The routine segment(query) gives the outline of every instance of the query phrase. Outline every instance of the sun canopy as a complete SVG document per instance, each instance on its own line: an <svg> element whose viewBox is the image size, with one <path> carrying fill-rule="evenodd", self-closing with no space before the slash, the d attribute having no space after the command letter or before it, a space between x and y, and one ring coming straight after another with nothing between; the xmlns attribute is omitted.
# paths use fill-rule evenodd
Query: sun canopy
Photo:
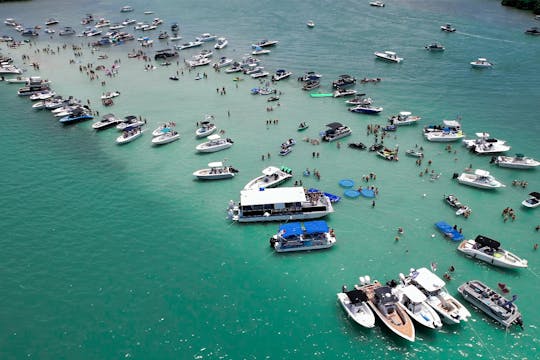
<svg viewBox="0 0 540 360"><path fill-rule="evenodd" d="M330 128L335 129L339 128L343 126L341 123L337 122L333 122L325 125Z"/></svg>
<svg viewBox="0 0 540 360"><path fill-rule="evenodd" d="M478 235L475 240L475 242L483 246L487 246L491 248L496 250L497 249L500 247L500 243L497 241L481 235Z"/></svg>
<svg viewBox="0 0 540 360"><path fill-rule="evenodd" d="M301 235L303 232L301 224L298 222L290 222L292 223L287 223L280 225L279 230L280 233L283 238L288 238Z"/></svg>
<svg viewBox="0 0 540 360"><path fill-rule="evenodd" d="M354 289L355 290L348 291L345 293L353 305L354 304L355 304L363 302L368 301L368 299L366 295L362 290Z"/></svg>
<svg viewBox="0 0 540 360"><path fill-rule="evenodd" d="M329 231L328 225L327 225L326 221L322 220L317 220L319 221L313 221L305 222L304 225L306 233L306 234L310 234L325 233Z"/></svg>

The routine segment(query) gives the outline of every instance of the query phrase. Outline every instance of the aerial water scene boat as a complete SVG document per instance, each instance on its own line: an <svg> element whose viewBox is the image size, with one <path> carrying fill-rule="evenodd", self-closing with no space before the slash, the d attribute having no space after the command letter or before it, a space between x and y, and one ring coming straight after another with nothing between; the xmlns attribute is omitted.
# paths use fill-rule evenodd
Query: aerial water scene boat
<svg viewBox="0 0 540 360"><path fill-rule="evenodd" d="M535 359L540 333L534 299L539 292L540 194L538 131L539 37L525 31L539 26L534 11L512 8L513 2L476 0L384 2L384 8L366 2L237 2L217 5L207 0L143 2L68 2L28 0L0 2L0 102L2 129L2 248L1 359L153 359L371 359L436 358ZM519 307L523 327L507 325L521 322L511 313ZM481 287L488 297L471 297Z"/></svg>

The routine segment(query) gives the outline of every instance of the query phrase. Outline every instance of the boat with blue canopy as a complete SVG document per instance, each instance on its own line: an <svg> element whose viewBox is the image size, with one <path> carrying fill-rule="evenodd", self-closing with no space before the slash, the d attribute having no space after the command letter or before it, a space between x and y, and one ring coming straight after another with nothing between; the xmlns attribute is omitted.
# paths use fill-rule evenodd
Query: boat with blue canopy
<svg viewBox="0 0 540 360"><path fill-rule="evenodd" d="M331 247L335 244L336 240L333 229L330 229L325 220L318 220L314 221L307 221L302 224L299 222L293 222L280 225L278 233L270 238L270 246L277 252L286 252L325 249Z"/></svg>
<svg viewBox="0 0 540 360"><path fill-rule="evenodd" d="M459 232L456 228L443 221L438 221L440 222L435 223L435 225L444 236L449 238L453 241L460 241L464 239L464 238L463 234Z"/></svg>

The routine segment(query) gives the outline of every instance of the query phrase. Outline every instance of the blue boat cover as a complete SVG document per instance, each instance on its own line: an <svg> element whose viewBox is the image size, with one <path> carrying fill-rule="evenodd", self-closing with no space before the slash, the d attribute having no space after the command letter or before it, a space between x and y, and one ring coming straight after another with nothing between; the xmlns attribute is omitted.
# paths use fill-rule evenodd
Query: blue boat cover
<svg viewBox="0 0 540 360"><path fill-rule="evenodd" d="M312 234L325 233L329 231L328 225L327 225L326 221L322 220L316 220L318 221L313 221L305 222L304 225L306 233L307 234Z"/></svg>
<svg viewBox="0 0 540 360"><path fill-rule="evenodd" d="M279 233L281 234L283 238L287 238L301 235L303 231L302 228L301 224L298 222L289 222L291 223L287 223L280 225L279 229Z"/></svg>
<svg viewBox="0 0 540 360"><path fill-rule="evenodd" d="M438 221L440 222L435 223L435 225L444 235L449 237L454 241L460 241L464 239L464 236L457 230L447 223L443 221Z"/></svg>

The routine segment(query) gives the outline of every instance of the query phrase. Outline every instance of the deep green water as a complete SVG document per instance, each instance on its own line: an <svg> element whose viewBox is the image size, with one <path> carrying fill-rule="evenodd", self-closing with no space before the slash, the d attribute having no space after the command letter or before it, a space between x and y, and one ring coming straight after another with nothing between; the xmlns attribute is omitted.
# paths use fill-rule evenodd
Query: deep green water
<svg viewBox="0 0 540 360"><path fill-rule="evenodd" d="M537 305L539 262L532 245L540 241L538 210L528 211L519 204L529 192L540 190L539 172L497 168L489 164L489 157L472 156L459 144L452 144L457 153L445 151L443 144L424 142L420 127L460 116L467 135L483 130L508 141L513 150L540 159L537 138L539 127L540 39L523 35L523 31L534 24L529 13L501 7L498 1L387 1L384 9L369 7L368 1L258 2L163 1L147 6L141 0L130 3L137 11L121 15L121 2L100 1L81 5L69 1L41 1L0 4L0 13L32 26L53 16L79 30L81 17L88 13L113 19L162 17L166 31L174 20L179 22L185 42L206 31L226 36L231 44L222 54L239 59L253 42L267 37L281 41L263 61L269 72L282 67L294 72L293 78L276 85L283 94L279 106L268 112L266 98L248 93L258 83L246 77L235 86L231 76L207 68L185 73L177 83L166 79L179 68L175 65L145 72L143 61L126 58L136 42L92 53L82 38L40 37L34 45L9 50L2 42L1 53L13 56L30 73L51 79L57 93L88 99L101 114L112 111L119 116L138 114L148 119L150 131L128 146L115 145L116 130L94 133L89 122L63 128L49 113L32 111L29 100L16 96L17 85L0 84L1 205L0 270L0 359L116 359L130 357L141 359L212 359L453 358L536 359L540 337ZM504 281L519 297L517 303L524 316L525 329L503 330L471 307L472 321L433 332L418 327L416 343L401 341L384 328L362 329L350 321L336 302L336 294L343 284L353 285L362 274L385 282L412 267L426 266L437 261L440 276L452 264L457 269L447 288L460 299L456 288L473 277L493 286ZM342 195L338 180L376 173L380 192L374 209L366 199L343 199L328 220L339 238L336 246L326 252L274 255L267 242L279 224L230 224L224 211L230 199L238 200L241 187L268 165L290 166L305 185ZM351 141L374 142L366 133L366 124L384 124L387 117L405 109L424 117L419 126L401 129L384 141L403 150L422 145L434 171L443 173L437 182L418 175L421 169L403 153L398 163L385 162L371 153L348 149L345 144ZM462 257L432 226L439 219L460 226L468 238L481 234L500 240L506 248L529 260L529 270L505 271ZM308 97L294 78L309 70L323 73L324 93L339 74L384 78L381 83L355 86L385 108L377 117L350 114L341 99ZM206 114L214 114L219 127L236 142L231 149L210 155L195 154L194 124ZM489 170L508 187L490 193L459 185L450 178L468 165ZM192 172L224 157L241 172L232 180L203 183L193 180ZM313 138L332 120L351 126L354 134L338 148L335 143L315 146L299 140L307 136ZM109 67L114 59L122 59L118 77L106 79L106 88L80 73L77 66L91 62ZM151 147L149 132L161 122L175 120L183 139L160 148ZM444 193L454 193L474 210L470 219L457 218L442 199ZM83 57L75 57L69 49L54 55L34 52L49 45L55 50L60 41L83 45ZM374 61L373 51L393 50L406 59L400 65ZM105 90L119 90L122 94L110 110L96 104ZM279 144L292 136L299 141L291 155L279 158ZM496 64L488 71L472 70L468 62L484 56ZM448 49L442 54L428 53L423 46L437 39ZM508 205L516 210L517 220L504 223L500 212ZM39 73L21 60L22 53L41 64ZM441 33L438 27L449 21L459 30L453 34ZM320 170L322 179L300 176L305 168ZM311 124L302 135L295 131L300 120ZM510 185L515 178L530 183L526 189ZM209 79L194 81L195 72L207 72ZM18 36L13 29L0 25L0 33ZM406 231L396 243L395 239L399 225ZM317 26L309 30L304 23L312 18ZM279 125L265 125L268 119L279 119ZM109 60L96 60L100 53L108 53ZM270 152L273 159L261 161L261 155ZM227 96L215 93L225 85ZM180 54L188 58L198 50ZM156 15L142 15L149 8Z"/></svg>

